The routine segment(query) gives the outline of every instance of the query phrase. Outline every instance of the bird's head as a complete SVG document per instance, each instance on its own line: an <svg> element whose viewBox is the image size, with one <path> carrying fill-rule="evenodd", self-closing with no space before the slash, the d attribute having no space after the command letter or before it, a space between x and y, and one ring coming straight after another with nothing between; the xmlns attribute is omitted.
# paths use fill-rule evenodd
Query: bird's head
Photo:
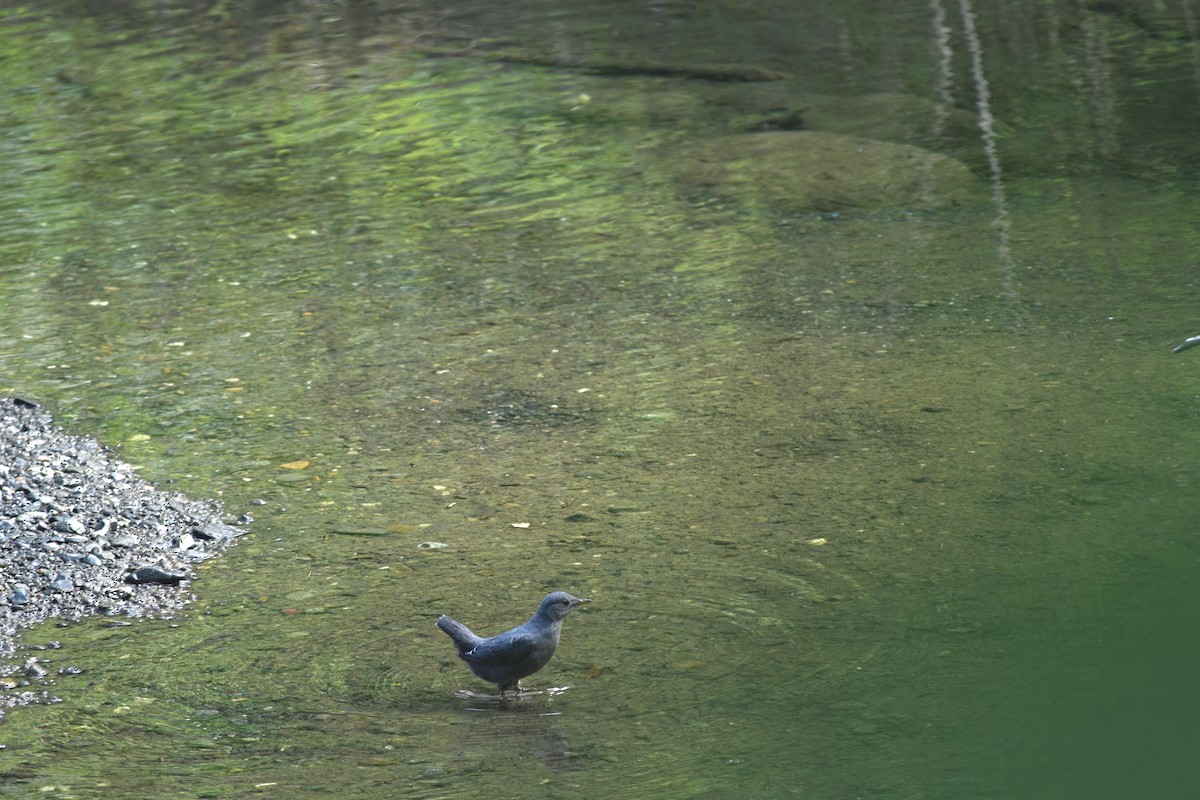
<svg viewBox="0 0 1200 800"><path fill-rule="evenodd" d="M590 602L590 599L582 599L565 592L559 591L547 595L540 604L538 614L555 621L563 619L580 604Z"/></svg>

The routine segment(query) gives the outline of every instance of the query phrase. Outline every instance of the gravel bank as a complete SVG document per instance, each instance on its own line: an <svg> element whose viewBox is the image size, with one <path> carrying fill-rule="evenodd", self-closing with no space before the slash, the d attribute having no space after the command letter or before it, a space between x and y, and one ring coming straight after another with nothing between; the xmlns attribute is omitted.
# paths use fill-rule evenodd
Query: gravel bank
<svg viewBox="0 0 1200 800"><path fill-rule="evenodd" d="M72 621L91 614L142 616L172 611L194 599L188 590L194 564L220 553L240 531L222 522L220 508L213 502L190 499L178 493L165 492L137 476L129 465L114 458L95 439L65 434L54 426L49 413L38 404L15 398L0 398L0 659L9 663L17 652L19 631L53 617ZM35 657L26 656L21 663L8 665L1 688L19 690L0 701L0 706L45 699L45 689L38 686L49 670Z"/></svg>

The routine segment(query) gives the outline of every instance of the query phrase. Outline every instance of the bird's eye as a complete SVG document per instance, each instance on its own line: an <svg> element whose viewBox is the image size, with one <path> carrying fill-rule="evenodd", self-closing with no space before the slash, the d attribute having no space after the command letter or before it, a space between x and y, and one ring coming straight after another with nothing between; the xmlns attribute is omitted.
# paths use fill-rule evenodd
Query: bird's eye
<svg viewBox="0 0 1200 800"><path fill-rule="evenodd" d="M569 605L569 601L564 599L559 602L564 605Z"/></svg>

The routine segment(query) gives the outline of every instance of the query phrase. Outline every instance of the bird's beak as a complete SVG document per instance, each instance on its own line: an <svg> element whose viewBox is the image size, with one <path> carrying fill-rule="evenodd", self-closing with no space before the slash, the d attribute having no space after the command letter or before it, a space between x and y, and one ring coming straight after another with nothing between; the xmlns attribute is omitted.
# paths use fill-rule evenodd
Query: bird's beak
<svg viewBox="0 0 1200 800"><path fill-rule="evenodd" d="M577 606L584 603L590 603L592 599L588 598L578 598L577 601L576 606Z"/></svg>

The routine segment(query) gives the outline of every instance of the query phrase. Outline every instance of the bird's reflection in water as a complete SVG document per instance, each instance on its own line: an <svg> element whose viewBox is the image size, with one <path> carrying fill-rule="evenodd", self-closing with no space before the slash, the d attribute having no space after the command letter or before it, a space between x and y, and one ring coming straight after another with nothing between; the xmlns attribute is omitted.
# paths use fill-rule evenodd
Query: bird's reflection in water
<svg viewBox="0 0 1200 800"><path fill-rule="evenodd" d="M563 713L546 707L545 702L552 692L561 693L566 687L544 690L524 690L519 694L508 692L502 701L499 694L486 695L463 691L455 695L477 701L479 705L464 710L472 712L468 729L462 741L464 751L483 750L496 757L518 762L535 759L549 769L559 773L584 769L584 760L580 753L572 748L568 737L559 724L564 718ZM486 713L507 710L523 713Z"/></svg>
<svg viewBox="0 0 1200 800"><path fill-rule="evenodd" d="M569 685L560 687L550 687L544 690L536 689L522 688L518 691L512 691L501 694L495 693L481 693L466 689L459 689L454 692L454 696L461 699L475 701L479 705L465 707L464 710L470 712L485 712L503 710L541 698L552 699L570 690ZM559 716L563 712L546 710L539 712L539 716Z"/></svg>

